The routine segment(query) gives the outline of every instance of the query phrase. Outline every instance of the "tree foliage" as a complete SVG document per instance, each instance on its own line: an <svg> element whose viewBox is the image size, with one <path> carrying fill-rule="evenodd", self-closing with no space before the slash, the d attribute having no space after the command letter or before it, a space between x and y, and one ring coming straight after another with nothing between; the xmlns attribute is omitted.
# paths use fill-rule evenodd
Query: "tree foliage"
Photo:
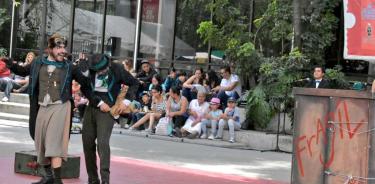
<svg viewBox="0 0 375 184"><path fill-rule="evenodd" d="M294 36L293 29L293 2L289 0L270 0L265 10L260 15L256 15L253 21L255 28L252 32L247 29L251 21L241 13L241 3L233 0L215 0L207 5L207 10L212 12L213 19L200 22L197 32L205 43L210 43L214 48L224 50L229 61L233 63L237 70L243 78L256 77L256 85L248 92L247 105L247 115L250 120L254 122L260 127L265 127L275 112L292 112L294 103L292 95L292 88L298 79L305 78L316 64L324 64L325 56L325 52L335 40L335 33L338 27L338 19L334 13L335 8L339 5L340 0L301 0L302 14L301 20L302 26L301 40L302 40L301 50L296 49L293 43ZM335 68L327 71L327 77L335 81L338 88L346 88L347 84L339 68Z"/></svg>

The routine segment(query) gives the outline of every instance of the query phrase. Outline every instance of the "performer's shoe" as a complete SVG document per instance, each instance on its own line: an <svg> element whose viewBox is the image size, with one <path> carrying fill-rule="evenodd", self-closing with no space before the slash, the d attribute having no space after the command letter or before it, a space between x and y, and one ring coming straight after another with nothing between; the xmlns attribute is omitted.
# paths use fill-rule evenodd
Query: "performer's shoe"
<svg viewBox="0 0 375 184"><path fill-rule="evenodd" d="M62 179L55 179L53 183L54 184L63 184Z"/></svg>
<svg viewBox="0 0 375 184"><path fill-rule="evenodd" d="M32 183L33 184L54 184L54 178L51 176L44 176L40 181Z"/></svg>
<svg viewBox="0 0 375 184"><path fill-rule="evenodd" d="M45 172L45 176L42 177L40 181L32 183L33 184L54 184L54 178L52 170L51 165L47 165L43 166Z"/></svg>

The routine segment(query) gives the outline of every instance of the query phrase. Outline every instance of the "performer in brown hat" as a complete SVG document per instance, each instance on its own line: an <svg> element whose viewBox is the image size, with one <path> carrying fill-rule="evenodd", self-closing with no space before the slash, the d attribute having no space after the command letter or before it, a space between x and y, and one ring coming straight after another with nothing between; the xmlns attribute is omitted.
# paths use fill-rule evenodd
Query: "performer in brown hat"
<svg viewBox="0 0 375 184"><path fill-rule="evenodd" d="M30 103L30 112L29 129L31 137L35 140L35 146L38 159L38 163L44 167L46 174L39 182L33 184L58 184L62 183L61 176L61 170L62 160L66 158L67 154L71 119L72 78L81 83L81 89L84 94L91 102L95 103L95 97L92 93L91 87L88 78L82 75L81 71L65 58L66 54L65 48L67 43L63 37L58 34L54 34L48 40L47 57L41 57L37 59L30 65L23 67L16 64L11 59L7 59L7 65L15 74L23 76L30 75L30 85L29 89Z"/></svg>

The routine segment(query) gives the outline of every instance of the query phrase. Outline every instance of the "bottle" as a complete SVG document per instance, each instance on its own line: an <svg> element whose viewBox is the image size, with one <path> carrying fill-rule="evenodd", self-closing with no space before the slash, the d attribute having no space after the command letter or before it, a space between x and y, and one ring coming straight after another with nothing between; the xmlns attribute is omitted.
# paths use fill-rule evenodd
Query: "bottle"
<svg viewBox="0 0 375 184"><path fill-rule="evenodd" d="M370 23L368 23L367 28L367 36L370 37L371 37L372 33L372 28Z"/></svg>

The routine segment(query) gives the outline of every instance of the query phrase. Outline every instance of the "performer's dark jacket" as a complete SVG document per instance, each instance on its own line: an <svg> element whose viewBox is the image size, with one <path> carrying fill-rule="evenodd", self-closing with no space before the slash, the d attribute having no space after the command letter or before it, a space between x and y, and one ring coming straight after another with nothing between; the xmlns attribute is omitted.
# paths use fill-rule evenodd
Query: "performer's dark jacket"
<svg viewBox="0 0 375 184"><path fill-rule="evenodd" d="M7 63L7 67L13 72L17 75L24 76L29 76L29 88L28 90L30 102L29 133L34 140L35 130L35 125L38 112L40 106L38 102L39 92L39 73L43 65L48 64L47 57L39 57L32 62L32 64L24 66L21 66L16 63L13 63L11 59ZM63 72L60 72L60 84L62 84L60 92L60 100L64 103L72 99L72 81L73 79L80 83L82 92L91 102L95 103L99 103L100 99L93 94L93 91L90 85L89 78L84 76L78 67L72 64L72 62L66 60L62 62L58 62Z"/></svg>
<svg viewBox="0 0 375 184"><path fill-rule="evenodd" d="M330 88L330 82L328 80L324 79L323 78L319 84L318 88ZM310 88L316 88L316 80L312 80L308 82L305 86L305 87Z"/></svg>
<svg viewBox="0 0 375 184"><path fill-rule="evenodd" d="M113 62L114 61L109 61L108 82L108 91L107 93L103 92L94 92L95 94L95 98L94 102L90 101L90 105L97 107L97 106L101 100L102 101L109 105L110 107L114 105L117 97L120 92L122 83L130 87L129 88L128 91L126 95L126 99L132 100L136 99L136 96L138 88L140 84L138 80L132 76L129 72L125 70L122 64ZM90 84L93 90L95 85L96 71L90 69L89 72Z"/></svg>

